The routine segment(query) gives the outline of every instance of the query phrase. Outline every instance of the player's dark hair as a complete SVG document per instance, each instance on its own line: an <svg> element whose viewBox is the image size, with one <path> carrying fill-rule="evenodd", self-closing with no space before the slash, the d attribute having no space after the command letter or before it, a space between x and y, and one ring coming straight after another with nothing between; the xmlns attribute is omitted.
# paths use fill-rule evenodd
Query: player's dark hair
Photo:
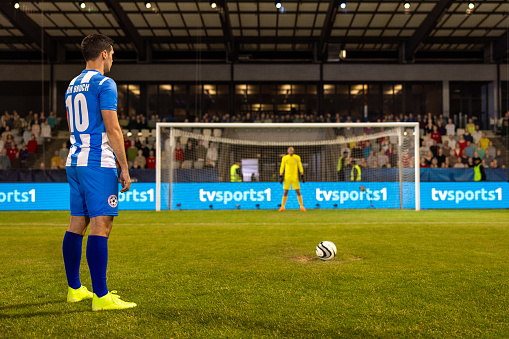
<svg viewBox="0 0 509 339"><path fill-rule="evenodd" d="M81 51L85 60L85 61L89 62L88 61L97 59L104 50L108 52L112 51L113 40L105 35L99 34L92 34L87 36L83 40L81 44Z"/></svg>

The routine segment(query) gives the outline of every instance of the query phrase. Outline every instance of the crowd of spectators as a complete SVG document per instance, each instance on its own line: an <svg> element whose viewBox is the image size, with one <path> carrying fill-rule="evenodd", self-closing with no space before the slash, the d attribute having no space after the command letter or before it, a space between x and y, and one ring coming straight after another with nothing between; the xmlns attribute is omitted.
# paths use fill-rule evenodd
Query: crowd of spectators
<svg viewBox="0 0 509 339"><path fill-rule="evenodd" d="M187 118L180 122L211 123L326 123L357 122L366 121L363 119L355 119L348 115L332 114L315 114L293 113L289 113L279 115L275 114L261 113L252 114L248 113L242 114L224 114L220 116L216 114L210 114L206 113L199 117ZM155 114L146 117L141 114L130 116L122 114L119 119L120 127L131 130L151 129L155 128L157 122L175 122L174 116L162 116ZM407 114L392 115L394 114L383 115L371 121L384 122L419 122L421 128L425 129L429 122L429 117L431 113L424 115L415 115L411 113ZM500 126L502 136L509 135L509 110L503 118ZM433 115L437 129L441 130L447 123L447 119L441 114L439 115ZM473 122L469 121L470 127Z"/></svg>
<svg viewBox="0 0 509 339"><path fill-rule="evenodd" d="M458 129L450 119L429 113L425 116L409 114L387 115L378 118L377 122L418 122L422 136L420 149L421 167L440 168L448 167L461 168L472 167L478 157L486 168L505 168L504 158L500 152L473 121L469 118L463 133L457 133ZM51 138L56 122L55 114L51 111L47 118L43 111L39 114L31 111L23 118L15 111L11 113L5 111L0 120L0 169L13 169L28 168L30 160L35 158L42 142ZM131 168L155 168L155 141L139 137L137 131L145 129L154 129L158 121L172 121L171 117L161 117L157 115L146 116L142 114L132 116L120 115L119 122L123 129L133 131L134 138L124 136L126 153ZM346 166L356 165L366 168L397 167L398 163L397 148L393 147L394 141L388 137L344 145L341 155L346 152ZM239 123L284 123L359 122L361 120L337 114L292 114L278 115L261 113L257 114L225 114L221 116L206 113L201 117L194 118L193 122ZM179 168L213 168L217 166L218 151L213 142L200 141L196 143L189 141L182 144L178 143L172 156ZM64 169L69 145L64 143L60 150L55 151L50 163L50 169ZM372 128L355 127L351 128L337 128L336 133L346 138L356 135L369 135L379 130ZM403 150L402 161L404 167L412 167L414 163L414 147L408 147ZM501 126L501 136L509 136L509 112L507 112ZM163 151L164 160L171 155Z"/></svg>
<svg viewBox="0 0 509 339"><path fill-rule="evenodd" d="M252 114L248 113L242 114L225 114L221 116L214 114L205 113L202 117L186 118L181 122L190 123L188 122L203 123L310 123L359 122L362 120L353 119L349 116L342 116L339 114L307 114L289 113L280 115L263 113ZM147 118L141 115L130 116L120 115L119 122L122 128L139 130L147 128L155 128L157 122L174 122L173 116L166 116L152 115ZM387 115L382 117L377 121L386 122L416 122L421 120L420 116L414 116L412 113L407 115L401 114L399 115Z"/></svg>
<svg viewBox="0 0 509 339"><path fill-rule="evenodd" d="M63 141L62 146L59 150L55 150L53 156L50 161L50 169L65 169L66 164L66 160L68 155L69 150L68 146L68 142L64 142Z"/></svg>
<svg viewBox="0 0 509 339"><path fill-rule="evenodd" d="M218 160L218 150L213 142L209 142L200 140L196 143L192 140L187 140L183 146L180 141L177 141L173 155L175 163L174 168L189 169L193 168L197 169L210 168L215 168ZM168 144L164 149L170 149Z"/></svg>
<svg viewBox="0 0 509 339"><path fill-rule="evenodd" d="M132 140L126 135L124 135L124 145L126 152L128 163L130 168L137 169L155 169L156 160L155 155L156 145L155 141L151 146L146 142L142 142L141 138L137 136Z"/></svg>
<svg viewBox="0 0 509 339"><path fill-rule="evenodd" d="M161 118L157 115L153 115L148 118L145 115L141 114L131 116L123 114L119 115L119 124L123 129L134 130L151 129L155 128L158 121L165 121L167 119Z"/></svg>
<svg viewBox="0 0 509 339"><path fill-rule="evenodd" d="M20 169L29 167L29 163L36 159L39 147L44 140L52 138L52 129L55 127L56 121L55 113L51 112L47 118L43 111L39 114L31 111L25 117L21 117L15 109L11 114L6 110L0 118L1 127L0 125L0 169L8 170L11 169Z"/></svg>
<svg viewBox="0 0 509 339"><path fill-rule="evenodd" d="M433 115L429 113L424 116L411 114L387 115L379 118L377 122L418 122L421 131L422 145L420 149L421 161L421 167L441 168L450 167L460 167L457 163L461 160L462 167L474 167L475 158L479 158L486 168L504 168L505 164L500 150L496 150L473 120L469 118L465 134L457 135L457 128L451 119L447 119L442 115ZM370 141L348 144L342 148L347 151L346 165L350 167L356 164L366 168L382 168L398 166L398 155L391 138L383 138ZM244 114L225 114L221 116L206 113L201 117L195 117L191 122L233 123L237 122L246 123L315 123L328 122L337 123L348 122L361 122L360 118L354 120L349 116L332 115L294 114L277 115L261 113L252 115L248 113ZM198 142L184 139L184 142L177 142L172 156L177 168L214 168L217 164L218 152L213 143L202 141ZM172 117L161 117L157 115L152 115L147 118L143 115L129 116L121 115L119 121L121 126L125 129L137 131L144 129L153 129L158 121L173 121ZM129 141L125 143L133 143L132 147L125 147L128 154L128 159L133 168L153 168L154 164L149 163L150 149L136 138L133 142ZM376 128L338 128L337 132L347 138L354 135L371 134L377 132ZM402 159L403 167L414 167L414 147L403 150ZM505 118L503 126L508 126L509 111ZM170 156L167 152L162 152L163 160ZM167 161L162 161L163 167ZM182 121L188 123L189 119Z"/></svg>
<svg viewBox="0 0 509 339"><path fill-rule="evenodd" d="M218 156L218 151L213 142L201 141L184 138L183 137L175 144L173 155L169 154L170 146L170 139L167 139L162 149L166 151L161 152L162 160L161 164L163 168L167 168L169 162L165 160L173 157L173 164L174 168L199 169L216 167ZM154 137L142 137L137 128L143 127L137 124L134 135L132 132L124 134L124 144L129 165L130 168L137 169L155 169L156 142Z"/></svg>
<svg viewBox="0 0 509 339"><path fill-rule="evenodd" d="M465 129L458 129L450 118L446 120L441 116L435 116L430 113L421 120L418 120L420 125L421 141L419 151L421 168L472 168L478 159L485 168L505 168L506 166L501 150L494 147L493 143L473 120L469 118ZM355 142L343 145L340 153L345 159L344 166L351 167L358 164L361 168L389 168L398 166L399 157L397 153L397 147L392 146L398 141L395 137L384 137L378 139ZM414 149L413 138L408 136L408 147L403 148L401 159L403 167L414 167ZM377 129L359 127L338 129L339 133L346 138L361 135L369 135L377 131ZM505 121L509 121L509 113L507 113Z"/></svg>

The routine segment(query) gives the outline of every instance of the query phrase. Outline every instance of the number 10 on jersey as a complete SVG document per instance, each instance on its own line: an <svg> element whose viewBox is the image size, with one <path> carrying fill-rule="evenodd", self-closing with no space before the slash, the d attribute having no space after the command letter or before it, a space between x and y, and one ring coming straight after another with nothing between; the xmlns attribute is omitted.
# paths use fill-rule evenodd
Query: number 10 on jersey
<svg viewBox="0 0 509 339"><path fill-rule="evenodd" d="M73 104L72 95L69 95L66 100L66 106L68 113L69 124L71 132L74 132L74 123L78 132L83 132L87 129L89 125L89 121L87 103L85 95L82 93L78 93L74 98L74 106Z"/></svg>

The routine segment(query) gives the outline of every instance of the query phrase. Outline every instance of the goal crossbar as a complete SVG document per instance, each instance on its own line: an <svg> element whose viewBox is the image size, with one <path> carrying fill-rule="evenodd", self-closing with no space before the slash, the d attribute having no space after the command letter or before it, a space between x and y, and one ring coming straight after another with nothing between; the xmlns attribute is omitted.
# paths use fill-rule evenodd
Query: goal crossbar
<svg viewBox="0 0 509 339"><path fill-rule="evenodd" d="M174 133L173 137L179 137L183 136L201 140L209 141L227 144L232 144L250 146L315 146L334 145L365 140L374 140L381 137L399 135L399 129L391 129L390 131L386 131L375 133L369 135L357 136L346 138L340 138L331 140L311 141L283 141L279 142L267 141L256 141L232 139L222 137L208 136L179 130Z"/></svg>

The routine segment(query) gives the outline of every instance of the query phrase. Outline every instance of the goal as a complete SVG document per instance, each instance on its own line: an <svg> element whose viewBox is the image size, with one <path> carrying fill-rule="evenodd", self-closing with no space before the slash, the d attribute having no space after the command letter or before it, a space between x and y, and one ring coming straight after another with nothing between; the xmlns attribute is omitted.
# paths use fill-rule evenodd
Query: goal
<svg viewBox="0 0 509 339"><path fill-rule="evenodd" d="M290 146L294 147L295 153L301 157L305 182L299 185L306 208L337 209L420 209L420 185L419 128L418 123L157 123L156 210L253 209L277 209L281 203L283 191L279 178L281 160ZM299 208L294 192L290 191L286 209ZM236 163L240 164L239 170L231 167Z"/></svg>

